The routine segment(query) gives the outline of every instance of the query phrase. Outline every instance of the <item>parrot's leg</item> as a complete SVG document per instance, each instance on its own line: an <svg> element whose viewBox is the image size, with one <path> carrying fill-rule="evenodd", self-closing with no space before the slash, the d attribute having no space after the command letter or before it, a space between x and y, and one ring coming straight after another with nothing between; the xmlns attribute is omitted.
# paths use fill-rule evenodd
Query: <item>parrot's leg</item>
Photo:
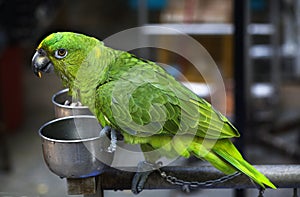
<svg viewBox="0 0 300 197"><path fill-rule="evenodd" d="M140 161L137 167L137 171L132 181L132 187L131 189L134 194L137 194L141 192L142 191L147 180L149 175L155 170L160 167L160 164L156 163L160 156L158 155L154 152L153 151L154 149L148 144L141 144L141 148L144 154L145 158L146 161ZM149 152L150 151L151 151L153 152Z"/></svg>
<svg viewBox="0 0 300 197"><path fill-rule="evenodd" d="M111 144L110 145L107 149L108 150L106 151L111 153L116 151L117 143L116 145L118 137L117 136L117 131L109 126L105 126L100 132L99 136L102 137L107 136L105 135L110 135Z"/></svg>

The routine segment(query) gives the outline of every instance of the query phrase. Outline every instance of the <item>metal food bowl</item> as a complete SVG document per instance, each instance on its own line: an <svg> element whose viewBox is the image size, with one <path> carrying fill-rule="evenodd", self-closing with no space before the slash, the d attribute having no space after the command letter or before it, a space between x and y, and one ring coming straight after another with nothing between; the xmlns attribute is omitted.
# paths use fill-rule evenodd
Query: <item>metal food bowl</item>
<svg viewBox="0 0 300 197"><path fill-rule="evenodd" d="M40 128L39 133L42 140L42 147L44 159L49 169L58 176L64 178L84 178L98 175L109 165L112 163L114 154L105 151L110 144L109 138L105 136L101 138L99 136L99 132L101 131L101 127L94 116L80 115L82 116L72 116L56 119L45 124Z"/></svg>
<svg viewBox="0 0 300 197"><path fill-rule="evenodd" d="M67 117L65 116L84 115L93 115L87 106L72 106L66 105L64 104L66 100L71 101L72 101L72 97L69 95L68 94L69 89L64 89L56 93L52 96L52 103L54 104L55 116L56 118Z"/></svg>

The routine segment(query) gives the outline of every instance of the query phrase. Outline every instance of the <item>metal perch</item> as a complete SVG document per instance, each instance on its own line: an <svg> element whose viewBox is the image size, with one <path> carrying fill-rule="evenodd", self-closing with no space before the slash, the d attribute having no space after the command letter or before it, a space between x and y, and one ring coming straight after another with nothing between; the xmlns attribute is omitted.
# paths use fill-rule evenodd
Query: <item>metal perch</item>
<svg viewBox="0 0 300 197"><path fill-rule="evenodd" d="M113 168L109 168L99 176L90 178L87 178L87 184L84 184L84 179L67 179L68 187L68 193L71 194L92 194L84 191L84 187L90 188L89 191L93 191L98 195L90 195L99 197L103 194L103 190L127 190L131 189L131 181L135 173L133 168L126 167L120 170ZM279 188L300 188L300 165L254 165L254 167L264 174ZM186 181L197 181L199 182L218 179L224 176L224 174L211 166L192 167L176 166L161 167L161 170L168 175L173 176ZM258 188L246 175L240 175L223 183L208 186L198 187L203 189L214 188L228 188L237 189ZM145 189L181 189L178 185L171 184L161 177L157 171L151 174L145 185ZM90 190L91 187L94 187L94 190ZM89 181L93 179L96 181ZM80 184L76 183L80 182Z"/></svg>

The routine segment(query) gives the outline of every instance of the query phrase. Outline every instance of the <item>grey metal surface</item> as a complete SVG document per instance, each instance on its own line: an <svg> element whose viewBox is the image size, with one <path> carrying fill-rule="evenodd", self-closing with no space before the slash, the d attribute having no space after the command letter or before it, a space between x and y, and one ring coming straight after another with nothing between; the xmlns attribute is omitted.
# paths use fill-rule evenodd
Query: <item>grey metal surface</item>
<svg viewBox="0 0 300 197"><path fill-rule="evenodd" d="M92 115L92 114L87 106L72 106L64 105L65 101L67 100L71 102L72 102L72 97L69 95L68 94L69 89L64 89L60 91L59 91L52 96L52 102L54 105L55 117L58 118L69 116L78 115Z"/></svg>
<svg viewBox="0 0 300 197"><path fill-rule="evenodd" d="M85 116L73 116L56 119L45 124L38 130L42 140L42 147L44 159L48 167L52 172L61 177L74 178L79 178L95 176L102 172L106 165L110 165L113 159L113 154L104 151L110 144L110 140L105 136L101 139L99 135L101 128L94 116Z"/></svg>
<svg viewBox="0 0 300 197"><path fill-rule="evenodd" d="M254 167L264 174L279 188L300 188L300 165L255 165ZM224 174L211 166L192 167L176 166L171 166L169 167L163 167L161 170L166 172L169 175L188 181L205 181L217 179L225 175ZM104 190L125 190L131 188L131 181L134 175L133 169L116 170L118 169L109 168L102 174L98 178ZM221 184L214 185L210 187L199 187L202 188L234 188L239 189L254 188L258 188L246 175L241 175L237 177ZM156 172L153 172L149 177L145 185L145 189L172 189L179 187L176 185L172 185L167 182Z"/></svg>

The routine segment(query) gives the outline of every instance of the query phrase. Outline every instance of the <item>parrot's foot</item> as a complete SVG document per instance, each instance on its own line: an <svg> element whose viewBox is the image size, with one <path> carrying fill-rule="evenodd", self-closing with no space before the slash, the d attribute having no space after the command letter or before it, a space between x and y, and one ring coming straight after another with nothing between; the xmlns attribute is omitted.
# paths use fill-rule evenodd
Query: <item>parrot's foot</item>
<svg viewBox="0 0 300 197"><path fill-rule="evenodd" d="M134 194L137 194L141 192L144 188L144 184L145 184L147 180L149 175L155 170L159 168L161 165L161 163L160 162L156 164L151 163L144 161L141 162L140 161L137 167L137 171L133 178L132 182L132 186L131 189Z"/></svg>
<svg viewBox="0 0 300 197"><path fill-rule="evenodd" d="M109 126L105 126L100 132L99 136L102 137L103 137L107 135L109 135L111 143L109 147L108 147L106 151L110 153L112 153L116 151L118 137L120 136L117 135L117 131Z"/></svg>

